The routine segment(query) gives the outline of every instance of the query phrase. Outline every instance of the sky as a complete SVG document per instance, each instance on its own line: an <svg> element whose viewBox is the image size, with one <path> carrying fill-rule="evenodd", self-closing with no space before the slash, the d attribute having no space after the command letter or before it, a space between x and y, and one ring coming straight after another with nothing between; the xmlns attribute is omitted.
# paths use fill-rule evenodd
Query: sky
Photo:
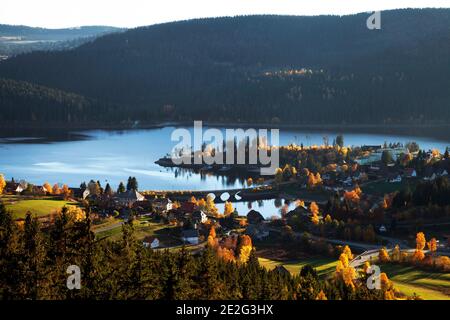
<svg viewBox="0 0 450 320"><path fill-rule="evenodd" d="M327 14L342 15L363 12L401 8L413 8L433 7L450 8L450 0L291 0L125 0L0 0L0 24L8 24L36 26L50 28L73 27L85 25L105 25L121 27L134 27L194 18L256 14L316 15Z"/></svg>

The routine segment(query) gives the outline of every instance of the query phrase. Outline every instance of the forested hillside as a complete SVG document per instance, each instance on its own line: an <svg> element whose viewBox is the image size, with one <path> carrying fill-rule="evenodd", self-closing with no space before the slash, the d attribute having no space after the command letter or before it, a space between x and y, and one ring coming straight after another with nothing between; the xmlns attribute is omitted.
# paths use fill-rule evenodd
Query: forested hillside
<svg viewBox="0 0 450 320"><path fill-rule="evenodd" d="M82 124L86 123L120 121L120 107L114 106L75 94L62 91L25 82L21 82L10 80L0 79L0 97L1 105L0 122L15 123L13 122L26 123L40 123L45 126L52 123Z"/></svg>
<svg viewBox="0 0 450 320"><path fill-rule="evenodd" d="M72 50L60 52L36 52L0 62L0 76L39 84L71 92L124 107L122 118L152 122L160 120L193 120L292 123L352 123L447 122L450 118L450 72L450 9L410 10L387 11L382 13L382 30L367 30L366 25L367 13L342 17L332 16L308 17L282 16L255 16L193 20L143 27L116 34L110 34ZM47 112L44 106L38 112Z"/></svg>

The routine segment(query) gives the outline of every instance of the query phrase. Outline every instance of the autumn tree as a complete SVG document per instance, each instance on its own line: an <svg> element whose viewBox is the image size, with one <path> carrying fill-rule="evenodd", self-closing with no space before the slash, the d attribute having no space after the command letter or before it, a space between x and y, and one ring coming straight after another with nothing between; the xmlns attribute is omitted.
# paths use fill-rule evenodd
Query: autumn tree
<svg viewBox="0 0 450 320"><path fill-rule="evenodd" d="M61 190L61 195L62 193L65 199L66 199L70 197L72 193L72 192L67 185L68 184L64 184Z"/></svg>
<svg viewBox="0 0 450 320"><path fill-rule="evenodd" d="M416 249L413 255L413 260L417 261L421 261L423 260L425 256L423 252L423 248L424 249L426 244L426 240L425 236L423 232L420 232L416 234Z"/></svg>
<svg viewBox="0 0 450 320"><path fill-rule="evenodd" d="M241 264L245 264L248 260L253 249L251 237L247 235L243 235L239 237L238 252L238 260Z"/></svg>
<svg viewBox="0 0 450 320"><path fill-rule="evenodd" d="M3 174L0 174L0 194L2 194L6 186L6 182L4 178Z"/></svg>
<svg viewBox="0 0 450 320"><path fill-rule="evenodd" d="M213 215L217 215L218 214L218 210L214 202L214 198L210 195L207 195L206 199L206 203L205 208L207 212Z"/></svg>
<svg viewBox="0 0 450 320"><path fill-rule="evenodd" d="M379 250L379 258L380 262L385 263L390 261L390 257L386 249L386 247L385 249L384 247Z"/></svg>
<svg viewBox="0 0 450 320"><path fill-rule="evenodd" d="M224 216L228 216L232 214L234 211L233 204L230 202L226 201L224 207Z"/></svg>
<svg viewBox="0 0 450 320"><path fill-rule="evenodd" d="M400 262L401 260L401 253L399 245L397 244L392 251L391 256L391 257L394 262Z"/></svg>
<svg viewBox="0 0 450 320"><path fill-rule="evenodd" d="M47 182L45 182L43 186L44 189L47 194L51 194L53 193L53 189L49 183Z"/></svg>
<svg viewBox="0 0 450 320"><path fill-rule="evenodd" d="M428 242L427 243L427 247L429 251L433 253L437 251L437 240L434 238L433 238Z"/></svg>
<svg viewBox="0 0 450 320"><path fill-rule="evenodd" d="M352 260L353 259L353 255L351 250L349 246L347 245L346 245L343 250L343 254L345 254L347 256L348 260Z"/></svg>
<svg viewBox="0 0 450 320"><path fill-rule="evenodd" d="M355 288L354 280L356 279L356 270L352 267L349 264L349 258L348 253L343 252L340 256L336 267L336 271L335 275L336 279L339 279L343 281L346 285L347 286L353 289Z"/></svg>
<svg viewBox="0 0 450 320"><path fill-rule="evenodd" d="M314 225L318 225L320 220L319 217L319 208L316 202L311 202L310 206L310 210L312 215L311 217L311 221Z"/></svg>
<svg viewBox="0 0 450 320"><path fill-rule="evenodd" d="M316 297L316 300L328 300L323 290L322 289Z"/></svg>
<svg viewBox="0 0 450 320"><path fill-rule="evenodd" d="M55 183L52 189L52 194L57 195L61 194L61 190L58 184L56 183Z"/></svg>
<svg viewBox="0 0 450 320"><path fill-rule="evenodd" d="M216 234L215 227L213 226L211 226L208 237L207 242L208 246L212 247L213 248L217 247L218 243L218 242L216 238Z"/></svg>

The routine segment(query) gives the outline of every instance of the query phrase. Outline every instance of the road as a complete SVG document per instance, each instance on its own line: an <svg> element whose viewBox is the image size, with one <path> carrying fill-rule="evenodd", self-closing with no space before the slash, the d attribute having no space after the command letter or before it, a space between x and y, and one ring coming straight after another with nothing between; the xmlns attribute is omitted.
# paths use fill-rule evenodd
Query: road
<svg viewBox="0 0 450 320"><path fill-rule="evenodd" d="M117 222L104 227L97 228L92 231L95 233L99 233L111 230L118 227L123 225L125 223L122 221L118 222Z"/></svg>

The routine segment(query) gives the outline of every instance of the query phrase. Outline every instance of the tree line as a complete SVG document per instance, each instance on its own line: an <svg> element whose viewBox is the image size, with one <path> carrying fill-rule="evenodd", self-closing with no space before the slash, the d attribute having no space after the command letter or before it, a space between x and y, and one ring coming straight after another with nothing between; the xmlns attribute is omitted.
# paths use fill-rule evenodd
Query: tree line
<svg viewBox="0 0 450 320"><path fill-rule="evenodd" d="M85 216L73 215L66 207L55 219L54 224L43 230L38 221L29 214L23 222L17 223L3 205L0 206L0 299L6 300L29 299L49 299L53 300L76 299L97 299L101 300L116 299L194 299L303 299L384 299L382 290L368 290L365 285L355 285L355 280L349 285L339 277L328 280L321 279L311 267L305 267L295 276L276 271L269 271L259 265L254 251L250 252L245 262L228 262L220 258L210 246L198 255L191 255L183 248L177 252L163 251L155 251L144 248L141 242L137 240L134 232L133 223L124 223L122 239L114 242L107 239L97 239L91 229L89 209ZM81 290L67 290L67 268L72 265L78 266L81 271Z"/></svg>

